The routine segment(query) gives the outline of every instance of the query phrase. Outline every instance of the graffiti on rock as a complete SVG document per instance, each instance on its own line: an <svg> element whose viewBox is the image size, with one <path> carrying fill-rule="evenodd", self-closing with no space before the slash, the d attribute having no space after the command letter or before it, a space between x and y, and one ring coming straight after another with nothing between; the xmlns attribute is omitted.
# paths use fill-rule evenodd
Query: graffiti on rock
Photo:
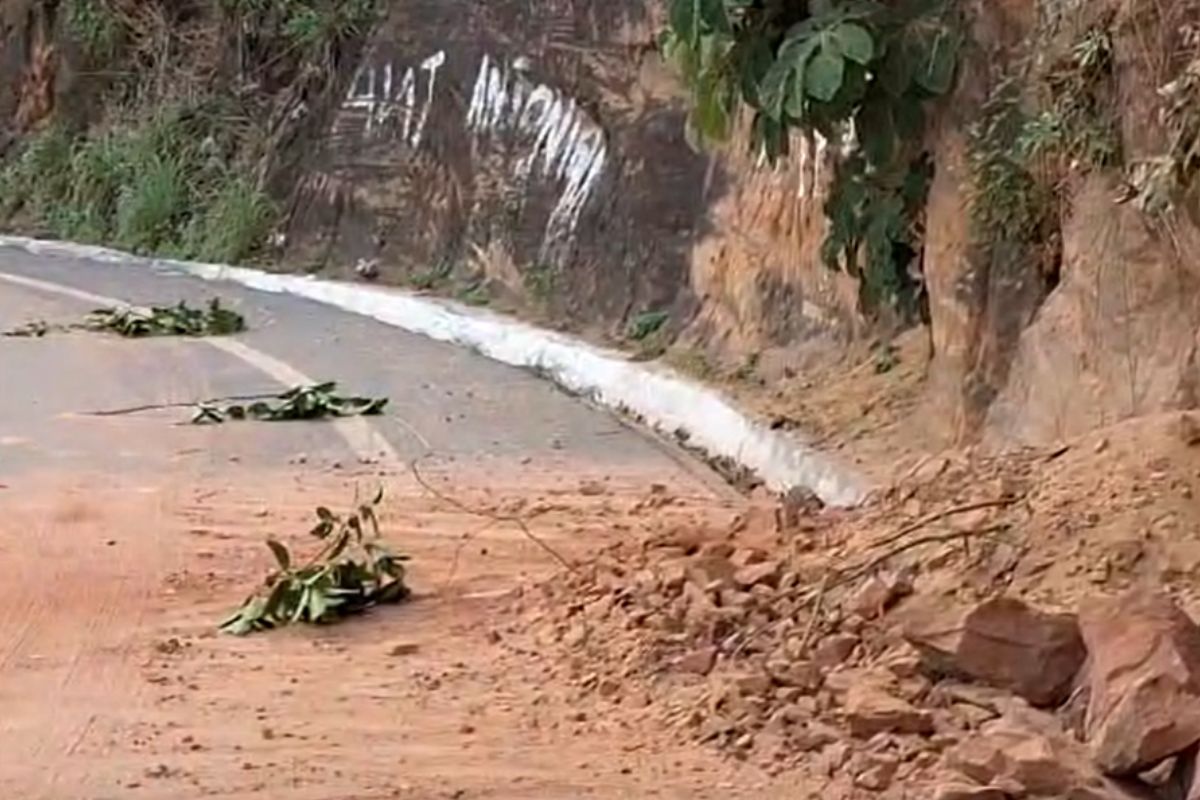
<svg viewBox="0 0 1200 800"><path fill-rule="evenodd" d="M400 74L400 68L391 62L380 65L367 62L358 70L342 108L365 112L365 131L368 135L397 126L402 140L414 149L419 148L423 139L434 98L438 72L446 62L446 52L440 51L423 60L418 68L410 66ZM420 91L423 82L424 92Z"/></svg>
<svg viewBox="0 0 1200 800"><path fill-rule="evenodd" d="M549 219L543 246L543 257L552 260L572 240L584 208L597 190L609 158L608 143L604 130L570 97L547 85L538 83L529 77L527 60L518 59L506 67L485 54L477 75L466 119L467 128L478 137L513 135L521 137L524 147L514 166L515 178L523 184L538 175L562 183L561 193Z"/></svg>

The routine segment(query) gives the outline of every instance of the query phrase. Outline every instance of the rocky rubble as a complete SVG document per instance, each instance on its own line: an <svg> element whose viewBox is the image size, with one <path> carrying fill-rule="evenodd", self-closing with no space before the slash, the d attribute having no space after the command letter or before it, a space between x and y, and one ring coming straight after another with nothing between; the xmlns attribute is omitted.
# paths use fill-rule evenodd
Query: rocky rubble
<svg viewBox="0 0 1200 800"><path fill-rule="evenodd" d="M1194 765L1200 734L1200 630L1179 604L1190 599L1190 584L1167 572L1133 581L1138 563L1171 563L1152 553L1157 543L1143 538L1143 557L1098 573L1084 564L1118 564L1099 524L1045 489L1060 453L979 460L956 477L954 464L937 470L936 481L952 490L940 496L925 487L897 487L863 511L810 510L795 518L752 512L727 530L668 529L612 547L575 573L556 580L521 601L544 645L566 647L581 693L601 693L618 708L656 715L687 739L699 740L774 772L794 771L823 783L822 800L865 797L970 800L1029 798L1200 800ZM1152 508L1138 471L1127 470L1133 507ZM1156 457L1153 474L1169 492L1177 485ZM1123 496L1113 492L1102 508L1123 515ZM1115 473L1108 469L1096 485L1109 487ZM1060 551L1067 530L1074 537L1071 551ZM1079 518L1092 527L1067 527Z"/></svg>

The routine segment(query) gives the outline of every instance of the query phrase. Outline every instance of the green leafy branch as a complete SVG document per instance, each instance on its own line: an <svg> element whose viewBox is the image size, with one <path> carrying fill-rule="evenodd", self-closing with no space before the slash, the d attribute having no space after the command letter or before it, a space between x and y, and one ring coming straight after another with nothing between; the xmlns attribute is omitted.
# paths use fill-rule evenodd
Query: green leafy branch
<svg viewBox="0 0 1200 800"><path fill-rule="evenodd" d="M290 550L276 539L267 542L279 568L268 576L262 588L247 599L239 610L221 624L221 630L238 636L297 623L320 624L330 623L380 604L401 602L411 595L405 581L406 556L398 555L382 542L376 510L384 497L381 489L371 501L359 505L344 518L323 507L316 509L317 523L310 534L322 542L320 549L306 562L297 566Z"/></svg>
<svg viewBox="0 0 1200 800"><path fill-rule="evenodd" d="M175 306L143 308L129 307L96 310L92 313L82 327L89 330L111 332L130 338L139 338L163 336L206 336L229 335L243 332L246 328L244 316L221 306L220 301L214 298L205 309L192 308L182 301Z"/></svg>
<svg viewBox="0 0 1200 800"><path fill-rule="evenodd" d="M1118 126L1113 47L1110 30L1102 24L1065 37L1054 20L1044 20L1038 31L991 91L977 119L968 132L973 257L982 264L1036 266L1047 291L1055 286L1061 269L1061 221L1073 177L1091 170L1115 167L1123 161Z"/></svg>
<svg viewBox="0 0 1200 800"><path fill-rule="evenodd" d="M337 382L326 382L319 385L295 387L272 398L261 399L251 403L221 403L214 401L200 403L192 424L219 424L230 420L295 421L358 416L375 416L383 413L389 401L387 398L349 397L337 395Z"/></svg>
<svg viewBox="0 0 1200 800"><path fill-rule="evenodd" d="M909 272L921 253L921 221L931 170L922 146L927 104L951 90L963 41L956 4L947 0L902 0L887 4L865 0L811 0L807 3L760 3L753 0L672 0L662 49L677 64L693 97L689 131L702 140L725 141L743 107L752 115L752 145L773 160L788 155L793 130L848 144L846 156L837 164L825 211L830 223L822 253L827 264L860 278L863 308L910 306L917 284Z"/></svg>

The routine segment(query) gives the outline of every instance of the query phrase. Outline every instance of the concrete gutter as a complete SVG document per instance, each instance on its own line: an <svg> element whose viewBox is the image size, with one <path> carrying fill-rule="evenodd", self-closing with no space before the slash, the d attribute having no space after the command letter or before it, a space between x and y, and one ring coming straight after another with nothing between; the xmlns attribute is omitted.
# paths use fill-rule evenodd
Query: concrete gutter
<svg viewBox="0 0 1200 800"><path fill-rule="evenodd" d="M848 507L861 502L869 487L864 479L792 433L776 431L744 415L715 390L658 365L635 362L620 352L596 347L569 336L536 327L506 316L442 299L418 295L398 289L364 285L223 265L138 257L107 248L0 235L0 245L18 248L35 255L51 255L177 271L209 281L230 282L264 292L283 293L327 304L417 334L470 349L501 363L537 370L568 391L585 396L610 409L634 414L647 424L666 434L686 433L688 443L714 456L726 457L759 475L771 489L782 491L795 487L807 487L829 505Z"/></svg>

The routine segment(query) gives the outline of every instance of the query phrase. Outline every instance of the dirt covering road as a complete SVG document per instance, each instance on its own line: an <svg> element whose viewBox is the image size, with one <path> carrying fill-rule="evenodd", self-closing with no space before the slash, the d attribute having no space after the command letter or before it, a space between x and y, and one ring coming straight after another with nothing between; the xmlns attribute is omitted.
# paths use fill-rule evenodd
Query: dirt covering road
<svg viewBox="0 0 1200 800"><path fill-rule="evenodd" d="M129 798L563 798L784 796L785 789L761 772L685 742L627 705L623 712L562 678L573 666L539 650L509 610L525 586L562 568L518 528L492 518L519 514L555 551L578 560L620 539L675 526L726 525L741 502L685 456L523 373L309 303L221 288L221 297L245 315L252 329L229 348L192 340L127 341L86 332L0 340L0 688L0 788L5 796L54 800ZM263 541L270 534L302 549L315 505L343 506L383 485L383 528L390 542L411 556L415 601L329 628L280 631L241 639L217 634L216 625L271 568ZM0 326L76 320L102 296L144 303L208 298L216 289L181 277L0 251ZM186 410L95 418L82 412L278 388L288 375L340 380L351 391L389 396L393 411L376 422L184 425ZM434 494L418 484L408 465L417 458Z"/></svg>

